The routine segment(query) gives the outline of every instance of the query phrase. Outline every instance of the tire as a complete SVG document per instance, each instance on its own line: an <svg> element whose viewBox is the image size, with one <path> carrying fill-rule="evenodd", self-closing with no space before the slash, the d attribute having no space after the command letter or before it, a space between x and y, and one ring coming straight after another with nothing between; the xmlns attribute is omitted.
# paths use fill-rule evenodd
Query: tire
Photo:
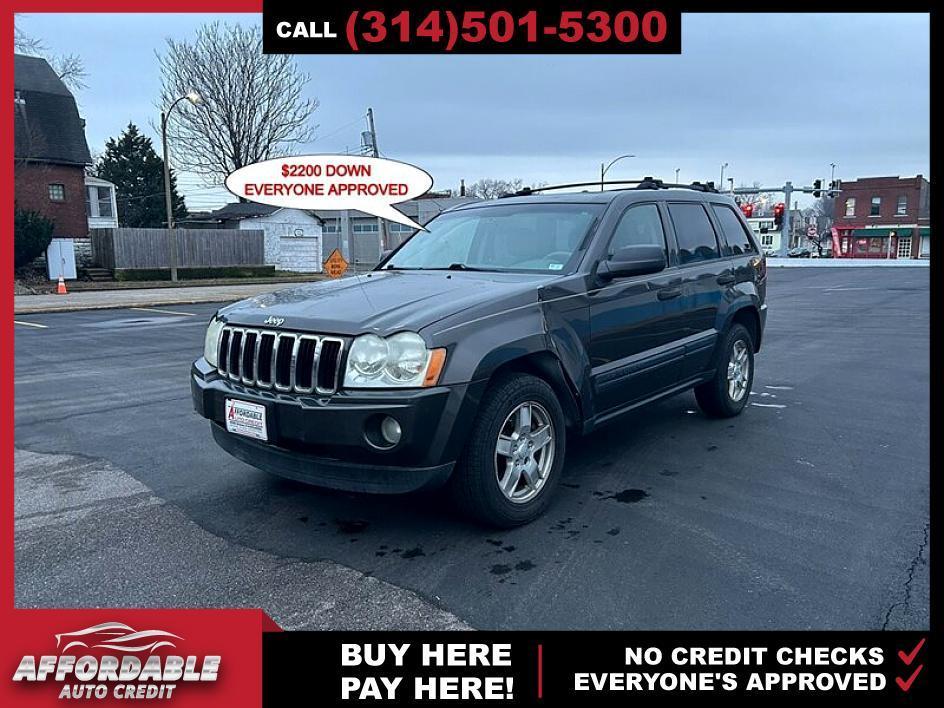
<svg viewBox="0 0 944 708"><path fill-rule="evenodd" d="M503 376L490 385L482 401L465 449L450 479L450 490L458 506L475 520L494 527L508 528L525 524L537 518L546 510L559 483L566 449L565 420L561 406L552 388L543 379L525 374L512 374ZM526 432L523 423L525 416L532 421L532 428ZM549 434L547 441L540 431L546 428ZM522 410L525 406L529 410L526 416ZM508 488L508 492L502 491L502 484Z"/></svg>
<svg viewBox="0 0 944 708"><path fill-rule="evenodd" d="M743 325L734 324L726 332L720 347L715 372L712 379L694 388L696 400L702 411L711 418L726 418L736 416L742 412L748 401L754 378L754 351L752 339L748 331ZM728 373L738 378L735 386ZM736 364L734 360L736 350L740 364ZM745 377L744 372L745 365L747 369Z"/></svg>

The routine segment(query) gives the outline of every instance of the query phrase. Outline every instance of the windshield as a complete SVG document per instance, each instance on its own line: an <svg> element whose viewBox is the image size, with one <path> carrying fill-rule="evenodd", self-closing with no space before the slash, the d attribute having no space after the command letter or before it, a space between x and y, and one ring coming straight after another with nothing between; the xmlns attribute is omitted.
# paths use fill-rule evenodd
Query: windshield
<svg viewBox="0 0 944 708"><path fill-rule="evenodd" d="M603 207L596 204L573 204L535 203L487 206L444 213L427 224L427 231L416 232L384 265L384 269L435 269L555 272L565 271Z"/></svg>

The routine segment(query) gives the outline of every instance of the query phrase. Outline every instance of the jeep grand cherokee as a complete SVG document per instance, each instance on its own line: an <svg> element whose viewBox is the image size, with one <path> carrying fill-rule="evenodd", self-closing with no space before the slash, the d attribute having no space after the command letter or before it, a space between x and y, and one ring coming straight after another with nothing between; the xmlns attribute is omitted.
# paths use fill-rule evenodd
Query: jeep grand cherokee
<svg viewBox="0 0 944 708"><path fill-rule="evenodd" d="M192 364L191 387L196 411L210 420L215 442L237 458L269 472L321 486L351 491L397 493L446 484L462 508L489 525L512 526L533 520L547 508L561 475L569 435L586 433L636 407L693 388L700 408L709 416L737 416L747 403L765 322L766 263L735 201L707 186L669 187L649 178L634 188L588 193L533 194L465 205L442 213L365 275L319 282L245 300L218 310L206 332L204 355Z"/></svg>

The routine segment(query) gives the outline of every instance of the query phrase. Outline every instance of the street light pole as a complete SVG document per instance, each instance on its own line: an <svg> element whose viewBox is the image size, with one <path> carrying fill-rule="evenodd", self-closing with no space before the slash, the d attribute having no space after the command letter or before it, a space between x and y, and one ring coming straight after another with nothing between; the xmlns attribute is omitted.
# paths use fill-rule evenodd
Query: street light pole
<svg viewBox="0 0 944 708"><path fill-rule="evenodd" d="M605 175L612 166L617 162L623 159L637 157L633 154L625 154L627 155L622 155L615 158L608 164L601 163L600 184L600 192L604 191Z"/></svg>
<svg viewBox="0 0 944 708"><path fill-rule="evenodd" d="M720 179L719 184L720 188L723 189L724 179L724 174L725 170L730 164L726 162L721 165Z"/></svg>
<svg viewBox="0 0 944 708"><path fill-rule="evenodd" d="M178 281L178 271L177 236L174 226L172 197L167 136L167 126L170 114L177 104L184 100L189 100L194 106L203 103L200 95L195 91L190 91L189 93L176 99L167 109L161 113L161 134L163 154L164 182L166 217L169 241L169 259L172 283Z"/></svg>
<svg viewBox="0 0 944 708"><path fill-rule="evenodd" d="M676 168L675 171L675 183L678 184L679 180L680 168Z"/></svg>

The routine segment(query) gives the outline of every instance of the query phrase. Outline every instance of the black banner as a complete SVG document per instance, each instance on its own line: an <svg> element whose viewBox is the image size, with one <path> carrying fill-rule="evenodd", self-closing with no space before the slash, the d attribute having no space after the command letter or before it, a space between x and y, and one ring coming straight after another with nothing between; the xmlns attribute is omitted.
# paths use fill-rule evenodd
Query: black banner
<svg viewBox="0 0 944 708"><path fill-rule="evenodd" d="M265 53L311 54L324 53L462 53L483 54L506 53L609 53L676 54L681 52L681 18L678 10L649 0L601 0L569 6L551 2L489 1L471 5L456 0L409 2L386 0L343 0L328 4L302 5L284 0L265 0L263 6L263 47Z"/></svg>
<svg viewBox="0 0 944 708"><path fill-rule="evenodd" d="M714 696L728 705L768 705L772 703L834 705L838 698L854 700L856 705L924 705L931 695L930 648L926 633L907 632L482 632L283 632L263 635L263 689L265 706L285 705L311 689L320 706L357 706L381 704L400 706L470 705L483 703L522 706L665 705L665 701L697 703Z"/></svg>

